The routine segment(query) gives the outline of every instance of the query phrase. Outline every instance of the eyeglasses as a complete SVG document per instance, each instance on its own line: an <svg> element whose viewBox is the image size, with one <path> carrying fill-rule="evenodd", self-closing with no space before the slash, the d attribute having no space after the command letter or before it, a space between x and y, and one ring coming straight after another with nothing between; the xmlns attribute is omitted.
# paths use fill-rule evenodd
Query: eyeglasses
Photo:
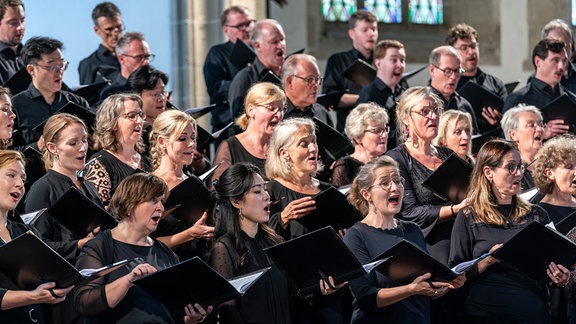
<svg viewBox="0 0 576 324"><path fill-rule="evenodd" d="M257 105L264 108L273 114L277 114L279 112L283 114L285 114L287 111L287 106L281 106L281 107L269 105Z"/></svg>
<svg viewBox="0 0 576 324"><path fill-rule="evenodd" d="M520 170L521 174L524 174L525 170L525 165L522 163L518 163L520 164L511 164L504 166L498 166L496 167L507 169L509 173L509 174L513 175L516 174L517 170Z"/></svg>
<svg viewBox="0 0 576 324"><path fill-rule="evenodd" d="M169 94L168 90L163 92L157 93L144 93L145 95L151 98L153 98L157 100L161 99L165 99L168 98Z"/></svg>
<svg viewBox="0 0 576 324"><path fill-rule="evenodd" d="M114 33L121 33L126 30L125 26L123 24L120 24L113 26L103 29L99 26L97 26L97 28L104 32L106 35L110 35Z"/></svg>
<svg viewBox="0 0 576 324"><path fill-rule="evenodd" d="M317 77L309 77L307 78L301 77L297 75L293 75L293 76L306 82L308 86L317 85L321 85L323 82L324 78L319 76Z"/></svg>
<svg viewBox="0 0 576 324"><path fill-rule="evenodd" d="M389 179L384 179L381 183L370 186L370 188L377 187L381 188L383 190L387 191L391 189L393 183L398 187L403 187L406 180L402 177L396 177Z"/></svg>
<svg viewBox="0 0 576 324"><path fill-rule="evenodd" d="M52 73L59 73L66 70L69 65L69 63L68 61L64 61L60 64L56 65L51 65L45 66L47 65L42 65L35 63L34 65L49 71Z"/></svg>
<svg viewBox="0 0 576 324"><path fill-rule="evenodd" d="M138 112L131 112L120 114L120 118L121 117L131 120L137 120L138 116L139 117L142 119L143 119L145 115L144 112L140 111Z"/></svg>
<svg viewBox="0 0 576 324"><path fill-rule="evenodd" d="M434 107L433 109L431 108L423 108L422 110L418 111L410 111L412 112L421 115L422 117L431 119L434 118L434 114L435 116L439 116L442 112L442 109L438 107Z"/></svg>
<svg viewBox="0 0 576 324"><path fill-rule="evenodd" d="M472 43L469 45L463 45L457 48L459 51L466 52L470 49L475 50L479 45L479 43Z"/></svg>
<svg viewBox="0 0 576 324"><path fill-rule="evenodd" d="M446 77L449 77L455 74L458 76L462 75L465 71L465 70L460 67L458 69L454 69L446 68L443 69L435 65L432 65L436 68L443 72Z"/></svg>
<svg viewBox="0 0 576 324"><path fill-rule="evenodd" d="M536 128L537 126L541 128L544 128L545 126L543 122L541 121L537 122L533 121L526 123L525 128L529 129L532 128Z"/></svg>
<svg viewBox="0 0 576 324"><path fill-rule="evenodd" d="M389 132L390 128L388 125L381 128L367 129L363 132L367 132L381 136L383 136L387 134Z"/></svg>
<svg viewBox="0 0 576 324"><path fill-rule="evenodd" d="M226 27L235 28L240 30L244 30L248 28L254 24L257 21L252 19L246 22L235 25L225 25Z"/></svg>
<svg viewBox="0 0 576 324"><path fill-rule="evenodd" d="M134 55L122 54L122 55L133 58L134 59L138 62L140 62L145 59L149 60L149 62L152 62L154 60L155 56L155 54L146 54Z"/></svg>

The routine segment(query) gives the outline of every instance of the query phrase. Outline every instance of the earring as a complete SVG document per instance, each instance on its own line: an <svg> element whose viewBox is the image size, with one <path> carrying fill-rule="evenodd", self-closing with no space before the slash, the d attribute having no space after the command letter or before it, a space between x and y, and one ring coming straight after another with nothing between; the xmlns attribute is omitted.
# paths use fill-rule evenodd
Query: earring
<svg viewBox="0 0 576 324"><path fill-rule="evenodd" d="M241 207L240 209L239 207L238 212L240 220L244 220L245 219L245 215L244 217Z"/></svg>

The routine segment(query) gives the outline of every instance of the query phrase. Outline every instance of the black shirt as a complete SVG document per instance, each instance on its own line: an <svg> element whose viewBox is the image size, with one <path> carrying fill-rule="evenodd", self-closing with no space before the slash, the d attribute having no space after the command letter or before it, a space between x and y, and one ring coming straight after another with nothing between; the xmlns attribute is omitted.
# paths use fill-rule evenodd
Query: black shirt
<svg viewBox="0 0 576 324"><path fill-rule="evenodd" d="M476 116L472 107L470 103L466 99L462 97L455 91L451 96L449 100L446 100L442 94L437 90L430 85L429 86L433 93L434 93L443 101L444 105L444 110L449 110L451 109L458 110L469 113L472 118L472 124L474 134L479 134L478 122L477 124Z"/></svg>
<svg viewBox="0 0 576 324"><path fill-rule="evenodd" d="M527 85L509 95L504 103L503 110L505 112L509 109L514 107L521 103L535 106L541 109L558 97L565 93L572 97L572 99L576 100L575 95L568 91L560 84L553 88L545 82L533 77L531 77Z"/></svg>
<svg viewBox="0 0 576 324"><path fill-rule="evenodd" d="M360 52L354 48L348 51L336 53L330 56L327 62L325 71L323 87L323 92L327 93L335 91L346 91L352 94L358 94L362 88L362 86L358 85L342 75L348 66L358 59L360 59L370 64L374 63L372 57L366 58ZM349 113L349 109L336 109L337 121L337 128L340 132L344 130L345 120ZM340 107L343 108L352 108L350 107Z"/></svg>
<svg viewBox="0 0 576 324"><path fill-rule="evenodd" d="M505 86L502 80L490 74L486 73L479 68L478 68L475 76L461 76L457 85L457 91L461 89L467 82L474 82L482 86L491 91L498 96L503 100L506 100L508 94Z"/></svg>
<svg viewBox="0 0 576 324"><path fill-rule="evenodd" d="M80 62L78 68L80 85L91 84L97 82L105 81L104 77L108 80L112 80L120 71L120 65L118 60L114 53L109 50L101 44L100 44L97 50L81 61Z"/></svg>
<svg viewBox="0 0 576 324"><path fill-rule="evenodd" d="M228 99L229 90L232 80L239 70L229 59L235 44L229 41L225 43L212 46L209 50L205 60L203 68L204 78L208 93L210 97L210 104L220 103ZM226 113L230 106L219 106L216 110L212 112L212 118L211 123L213 127L224 124L219 118L219 116Z"/></svg>
<svg viewBox="0 0 576 324"><path fill-rule="evenodd" d="M11 77L21 68L24 66L21 56L21 50L24 45L20 44L17 49L17 54L7 44L0 42L0 81L2 85Z"/></svg>
<svg viewBox="0 0 576 324"><path fill-rule="evenodd" d="M35 144L42 134L32 130L37 126L47 119L70 102L72 102L88 110L89 106L88 102L83 98L72 93L62 90L57 92L55 100L51 105L47 103L42 95L32 82L26 91L20 93L13 97L12 101L14 112L16 116L14 123L13 143L13 147L21 149L30 144Z"/></svg>
<svg viewBox="0 0 576 324"><path fill-rule="evenodd" d="M333 124L327 110L322 105L318 103L314 103L308 106L303 109L299 109L287 98L286 102L287 110L284 116L284 119L299 117L312 119L314 117L318 118L325 123L333 127Z"/></svg>

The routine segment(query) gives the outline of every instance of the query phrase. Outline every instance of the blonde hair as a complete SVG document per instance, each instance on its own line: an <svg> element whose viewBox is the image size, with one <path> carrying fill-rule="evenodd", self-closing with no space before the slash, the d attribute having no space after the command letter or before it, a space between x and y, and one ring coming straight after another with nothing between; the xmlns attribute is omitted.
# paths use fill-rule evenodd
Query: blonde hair
<svg viewBox="0 0 576 324"><path fill-rule="evenodd" d="M0 168L1 168L15 160L20 162L25 166L26 164L24 156L20 152L12 150L0 150Z"/></svg>
<svg viewBox="0 0 576 324"><path fill-rule="evenodd" d="M250 87L246 95L244 102L244 112L237 118L235 122L241 129L246 130L250 122L250 119L246 112L248 105L258 106L271 104L278 101L281 101L283 106L286 101L286 97L283 90L275 84L268 82L261 82L255 84Z"/></svg>
<svg viewBox="0 0 576 324"><path fill-rule="evenodd" d="M425 100L431 100L438 108L440 114L443 109L443 101L428 87L411 87L404 92L399 98L399 101L396 108L396 116L397 128L399 132L400 140L402 143L410 136L408 126L404 124L404 120L410 118L410 113L414 107Z"/></svg>
<svg viewBox="0 0 576 324"><path fill-rule="evenodd" d="M545 195L549 194L553 192L555 182L546 175L546 169L553 169L562 165L568 161L576 157L576 137L573 135L561 135L546 141L537 154L533 167L533 176L537 187L540 192Z"/></svg>
<svg viewBox="0 0 576 324"><path fill-rule="evenodd" d="M46 144L50 142L56 144L60 139L60 133L66 128L74 124L80 124L88 134L87 128L85 124L81 119L76 116L66 113L59 113L50 117L47 121L43 129L43 137ZM45 167L46 170L51 169L53 166L55 155L46 148L48 147L45 146L42 153Z"/></svg>
<svg viewBox="0 0 576 324"><path fill-rule="evenodd" d="M197 129L197 123L190 115L178 110L168 110L158 115L153 124L152 129L149 135L150 143L150 152L153 163L153 169L157 169L160 165L162 156L162 152L158 145L158 137L162 136L172 141L182 133L188 124L191 124L195 133Z"/></svg>
<svg viewBox="0 0 576 324"><path fill-rule="evenodd" d="M449 109L441 114L438 129L438 133L437 137L433 140L433 144L439 146L446 146L446 140L448 129L448 125L452 123L452 122L457 123L462 120L464 120L469 128L471 133L473 129L472 124L472 119L471 115L467 112L463 112L455 109ZM472 145L469 145L467 155L470 160L473 161L472 152Z"/></svg>
<svg viewBox="0 0 576 324"><path fill-rule="evenodd" d="M116 133L115 129L119 118L124 108L125 102L130 101L136 101L142 110L143 102L139 95L134 93L117 93L106 98L99 107L96 114L96 118L94 134L94 138L95 142L94 146L94 150L99 150L106 149L116 153L121 148L121 144L116 137ZM144 149L144 144L142 138L135 146L137 152L142 153Z"/></svg>

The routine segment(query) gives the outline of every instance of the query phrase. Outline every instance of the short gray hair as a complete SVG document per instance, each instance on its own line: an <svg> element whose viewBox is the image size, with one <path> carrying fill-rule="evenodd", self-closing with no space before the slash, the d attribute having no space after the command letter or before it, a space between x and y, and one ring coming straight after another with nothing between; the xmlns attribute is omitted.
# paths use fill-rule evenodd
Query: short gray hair
<svg viewBox="0 0 576 324"><path fill-rule="evenodd" d="M515 130L518 126L518 114L525 112L529 112L537 115L540 120L544 119L543 118L540 109L532 105L519 104L505 112L501 120L501 127L507 140L513 140L509 134L510 130Z"/></svg>
<svg viewBox="0 0 576 324"><path fill-rule="evenodd" d="M361 103L352 110L350 112L346 119L345 128L345 132L348 138L356 145L354 139L362 136L365 132L366 128L372 124L389 124L389 117L385 108L373 102L369 102L367 103Z"/></svg>
<svg viewBox="0 0 576 324"><path fill-rule="evenodd" d="M278 29L284 36L285 34L282 27L279 23L279 22L273 19L263 19L258 21L257 21L252 31L252 33L250 39L251 42L260 42L262 41L261 37L264 30L267 29L274 27Z"/></svg>
<svg viewBox="0 0 576 324"><path fill-rule="evenodd" d="M117 41L116 50L116 55L123 54L124 52L127 48L130 42L136 40L141 41L145 41L145 38L143 34L139 32L127 32Z"/></svg>
<svg viewBox="0 0 576 324"><path fill-rule="evenodd" d="M317 61L315 57L311 55L307 54L294 54L287 57L282 66L281 74L282 84L284 88L285 86L286 78L289 76L296 75L297 71L302 63L305 62L312 64L318 68Z"/></svg>
<svg viewBox="0 0 576 324"><path fill-rule="evenodd" d="M451 56L457 59L459 64L461 64L461 57L457 50L453 47L448 45L444 45L442 46L436 47L436 48L432 50L429 56L429 64L436 65L434 66L439 66L440 64L441 57L445 55L447 56Z"/></svg>

